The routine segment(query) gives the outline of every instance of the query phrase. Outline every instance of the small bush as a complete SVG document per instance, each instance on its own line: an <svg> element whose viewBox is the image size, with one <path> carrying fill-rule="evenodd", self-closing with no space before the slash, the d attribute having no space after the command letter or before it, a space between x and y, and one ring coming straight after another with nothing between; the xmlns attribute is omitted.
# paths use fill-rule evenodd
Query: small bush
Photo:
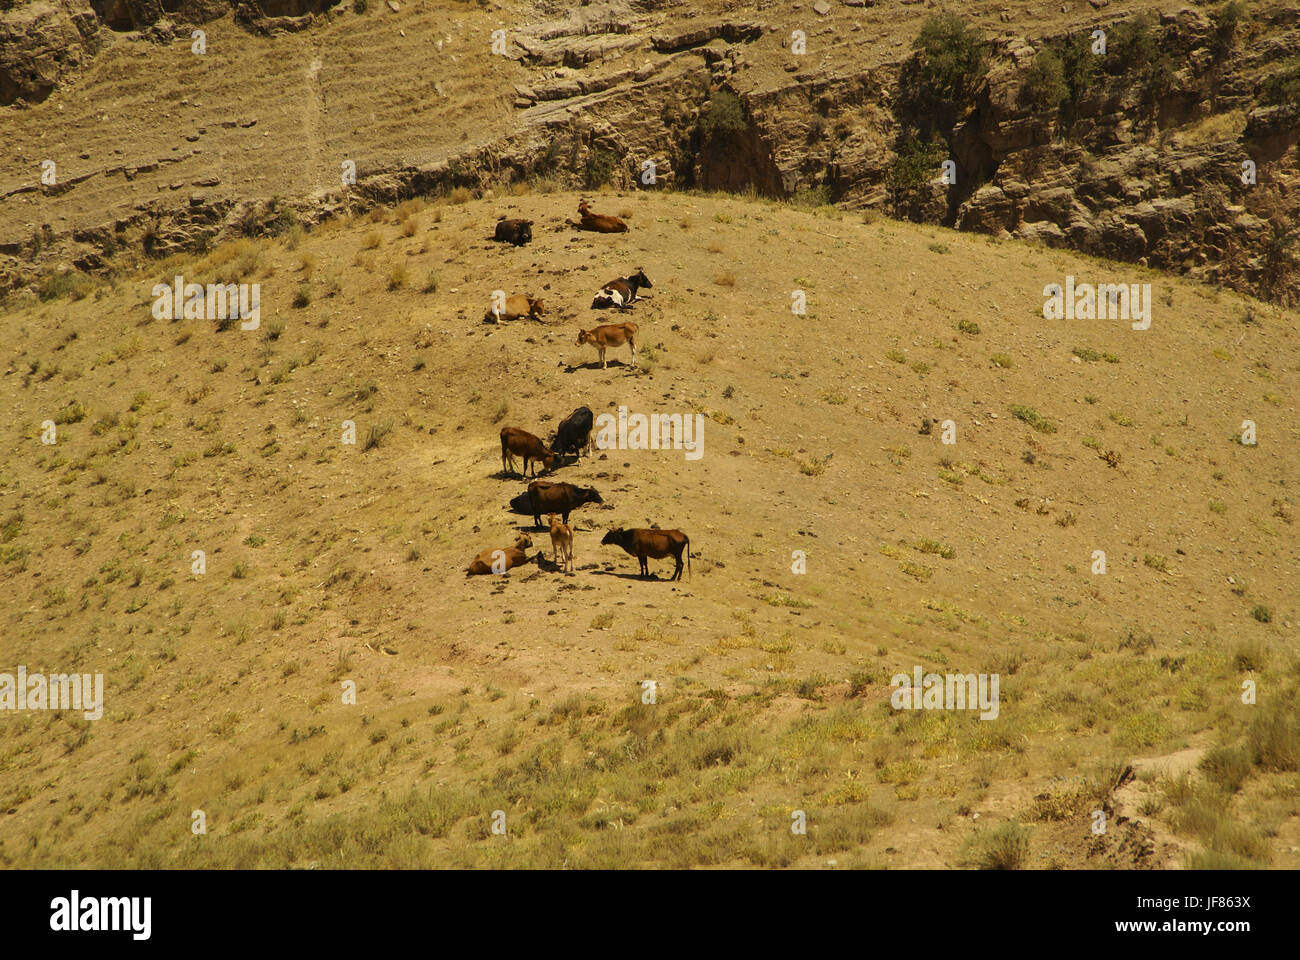
<svg viewBox="0 0 1300 960"><path fill-rule="evenodd" d="M701 113L698 126L706 139L715 139L741 135L748 131L750 125L740 99L732 92L720 89L715 91Z"/></svg>
<svg viewBox="0 0 1300 960"><path fill-rule="evenodd" d="M1022 93L1025 101L1035 109L1044 110L1056 110L1070 96L1070 88L1066 80L1064 64L1060 56L1049 47L1039 51L1028 71Z"/></svg>
<svg viewBox="0 0 1300 960"><path fill-rule="evenodd" d="M941 13L926 20L911 47L924 55L919 77L932 96L943 103L954 104L972 94L987 70L987 56L985 43L979 31L960 16L952 13Z"/></svg>
<svg viewBox="0 0 1300 960"><path fill-rule="evenodd" d="M1013 821L980 832L967 844L965 862L982 870L1014 870L1023 868L1029 856L1029 829Z"/></svg>
<svg viewBox="0 0 1300 960"><path fill-rule="evenodd" d="M1037 411L1030 407L1022 405L1012 405L1009 410L1016 418L1026 423L1039 432L1048 433L1055 433L1057 429L1055 425L1041 416Z"/></svg>

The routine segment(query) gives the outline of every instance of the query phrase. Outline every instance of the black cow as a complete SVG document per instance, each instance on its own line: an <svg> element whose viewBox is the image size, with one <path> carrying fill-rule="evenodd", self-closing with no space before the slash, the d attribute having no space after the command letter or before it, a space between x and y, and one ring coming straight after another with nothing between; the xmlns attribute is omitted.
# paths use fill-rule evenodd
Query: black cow
<svg viewBox="0 0 1300 960"><path fill-rule="evenodd" d="M532 241L531 226L534 221L522 219L506 219L502 218L496 225L494 241L509 242L519 247Z"/></svg>
<svg viewBox="0 0 1300 960"><path fill-rule="evenodd" d="M576 458L580 458L583 449L588 449L592 446L591 435L594 423L593 413L588 407L584 406L578 408L560 423L550 445L551 450L556 454L562 456L572 453Z"/></svg>
<svg viewBox="0 0 1300 960"><path fill-rule="evenodd" d="M542 528L541 513L562 513L565 525L569 520L569 515L575 509L587 503L604 503L603 499L594 487L581 487L566 483L556 483L534 480L528 485L528 494L536 525Z"/></svg>

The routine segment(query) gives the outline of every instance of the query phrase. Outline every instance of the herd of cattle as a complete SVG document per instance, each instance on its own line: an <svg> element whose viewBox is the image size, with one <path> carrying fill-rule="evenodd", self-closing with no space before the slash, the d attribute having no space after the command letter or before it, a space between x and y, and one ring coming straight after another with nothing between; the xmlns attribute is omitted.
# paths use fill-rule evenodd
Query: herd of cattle
<svg viewBox="0 0 1300 960"><path fill-rule="evenodd" d="M503 477L515 473L527 480L531 466L533 481L509 504L516 513L532 514L536 528L549 529L555 568L572 573L574 531L569 525L569 513L588 503L605 503L595 488L536 479L538 463L547 474L572 457L575 463L593 450L594 415L583 405L562 421L548 442L518 427L506 426L500 432ZM689 538L681 530L652 528L609 528L600 545L616 545L639 561L639 576L649 577L648 559L675 558L674 580L681 579L684 555L687 570L691 559ZM635 322L625 321L579 330L577 344L596 347L601 368L605 370L607 349L629 345L632 365L636 365L635 337L639 328ZM654 286L639 266L631 275L614 279L602 287L591 304L592 309L632 310L641 290ZM504 572L531 561L527 551L533 542L527 533L520 533L513 546L482 551L466 569L466 576ZM489 323L527 318L540 319L545 313L544 300L517 293L494 305L483 318ZM600 233L626 233L628 225L618 217L593 213L585 200L579 203L580 222L566 221L569 226ZM532 241L532 220L501 218L492 239L519 247ZM522 459L522 473L518 473L515 457ZM532 560L539 560L545 555L539 552Z"/></svg>

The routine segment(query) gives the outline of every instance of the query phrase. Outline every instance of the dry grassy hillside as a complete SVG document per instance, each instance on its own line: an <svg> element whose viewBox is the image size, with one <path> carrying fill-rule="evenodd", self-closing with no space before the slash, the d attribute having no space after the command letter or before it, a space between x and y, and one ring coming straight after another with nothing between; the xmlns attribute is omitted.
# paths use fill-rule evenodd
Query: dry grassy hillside
<svg viewBox="0 0 1300 960"><path fill-rule="evenodd" d="M100 288L0 312L8 355L0 389L0 593L4 670L103 672L104 718L35 711L0 715L0 856L6 866L858 866L1300 866L1300 725L1297 714L1295 486L1300 347L1296 315L1169 277L1018 243L720 195L603 193L593 206L629 219L627 235L582 235L566 227L578 195L524 193L488 199L442 198L164 262ZM506 424L544 434L580 403L597 412L705 413L704 454L607 450L553 477L598 488L606 503L577 510L574 575L527 565L503 577L461 575L472 556L528 530L549 558L549 537L504 507L525 485L501 476L497 433ZM153 319L151 288L176 276L261 283L261 329ZM890 709L891 676L924 669L1001 674L1000 716ZM1151 329L1119 321L1043 320L1043 289L1071 274L1081 281L1152 283ZM600 284L639 265L655 284L637 310L639 367L617 348L603 371L575 331L612 318L587 307ZM606 526L654 524L690 534L694 575L678 583L637 580L635 559L598 543ZM482 323L494 288L545 298L545 322ZM532 217L535 242L519 249L486 241L497 215ZM1247 418L1259 425L1257 446L1234 442ZM791 314L792 290L807 291L808 315ZM1090 833L1094 809L1108 811L1107 833ZM790 832L793 810L807 812L807 835ZM1257 684L1258 704L1241 704L1242 680ZM57 422L57 444L41 444L43 421ZM343 420L355 421L358 443L341 444ZM357 684L356 706L339 702L345 680ZM507 837L491 835L495 810L505 811ZM642 681L657 682L657 703L642 704ZM193 551L206 552L206 574L191 574ZM805 551L807 574L792 573L792 551ZM207 835L191 834L194 810L206 815Z"/></svg>

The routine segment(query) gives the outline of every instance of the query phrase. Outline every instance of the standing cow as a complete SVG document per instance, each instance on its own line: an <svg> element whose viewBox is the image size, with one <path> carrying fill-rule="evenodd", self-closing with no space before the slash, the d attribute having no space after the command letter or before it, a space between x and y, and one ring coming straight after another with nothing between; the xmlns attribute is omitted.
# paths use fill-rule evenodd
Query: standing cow
<svg viewBox="0 0 1300 960"><path fill-rule="evenodd" d="M555 454L562 457L570 453L580 459L583 449L590 451L592 444L591 436L594 424L594 417L592 412L586 405L578 408L560 423L549 445Z"/></svg>
<svg viewBox="0 0 1300 960"><path fill-rule="evenodd" d="M562 514L564 524L568 524L570 512L587 503L604 503L603 499L594 487L581 487L571 484L535 480L529 483L527 493L537 527L542 527L541 516L542 512Z"/></svg>
<svg viewBox="0 0 1300 960"><path fill-rule="evenodd" d="M633 529L611 528L602 541L602 545L614 544L619 546L630 555L637 557L640 568L640 577L649 578L647 558L661 559L672 555L675 560L675 570L670 580L680 580L683 569L683 551L686 556L686 565L689 570L690 557L689 537L679 530L644 529L640 528Z"/></svg>

